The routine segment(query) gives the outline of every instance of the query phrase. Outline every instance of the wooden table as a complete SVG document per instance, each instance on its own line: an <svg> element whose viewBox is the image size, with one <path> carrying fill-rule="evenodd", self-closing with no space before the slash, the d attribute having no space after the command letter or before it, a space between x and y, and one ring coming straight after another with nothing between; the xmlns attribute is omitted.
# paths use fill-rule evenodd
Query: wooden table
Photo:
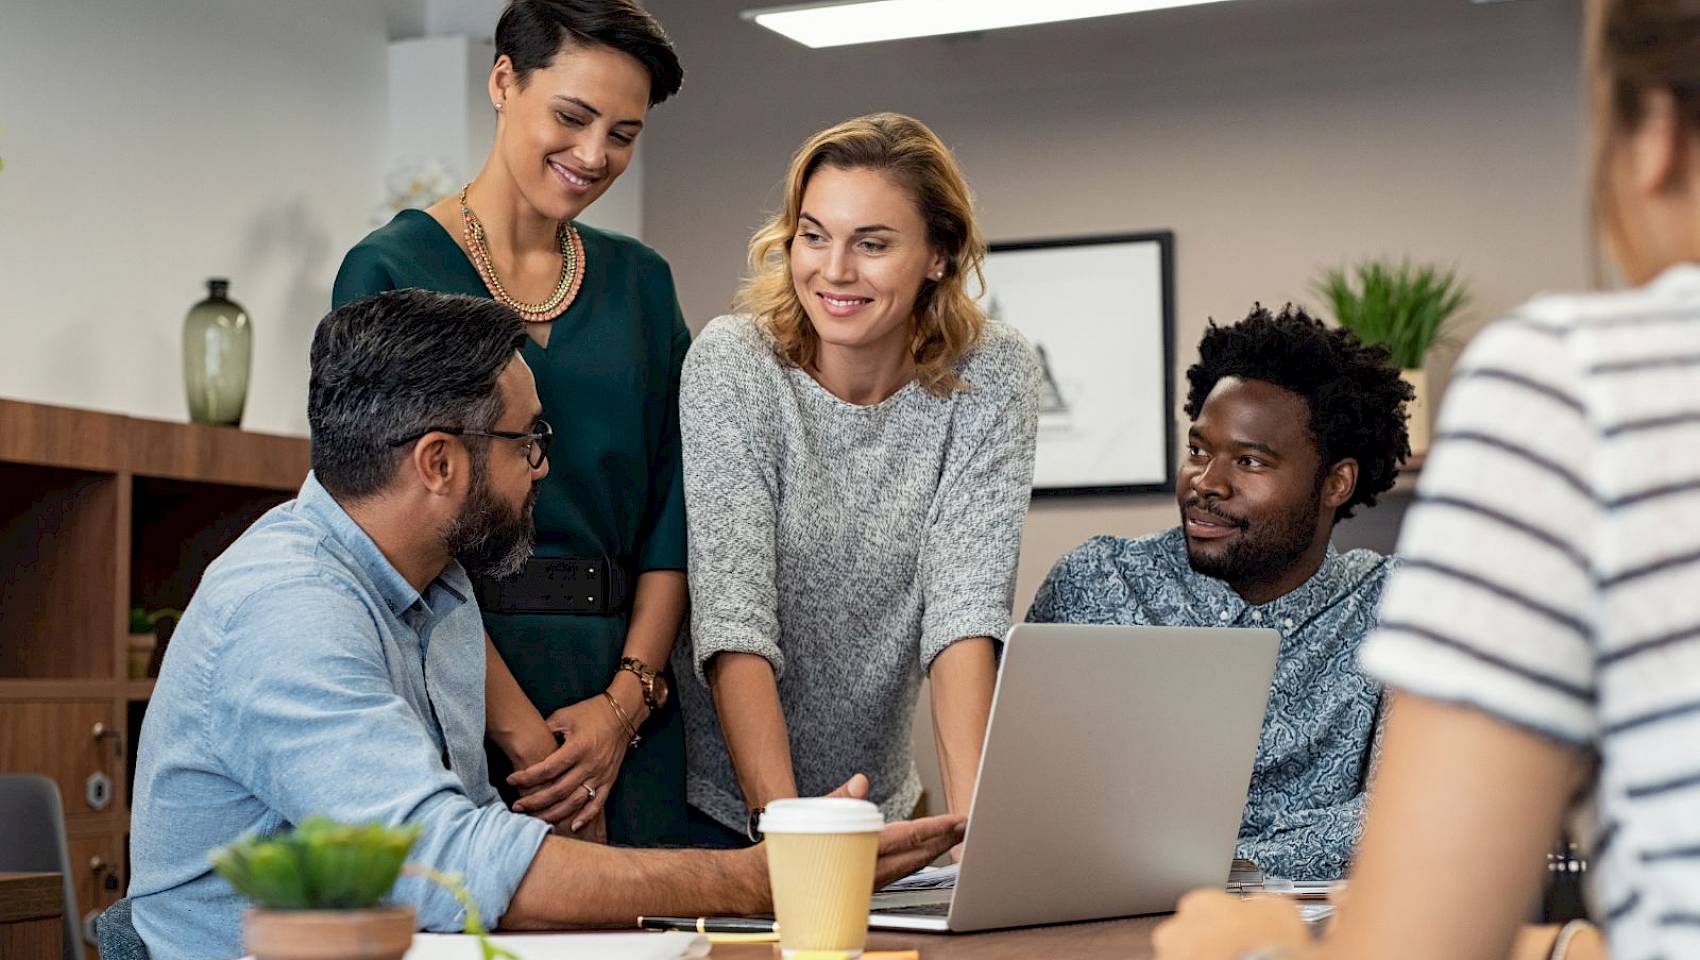
<svg viewBox="0 0 1700 960"><path fill-rule="evenodd" d="M62 918L64 906L64 890L61 876L56 873L0 873L0 956L8 960L60 960L62 948Z"/></svg>
<svg viewBox="0 0 1700 960"><path fill-rule="evenodd" d="M1067 958L1071 960L1148 960L1153 956L1150 941L1152 930L1166 916L1157 916L960 935L937 935L883 932L871 933L868 950L890 950L919 949L922 960L1038 960L1042 958ZM772 944L718 945L711 954L715 960L773 960L778 955Z"/></svg>

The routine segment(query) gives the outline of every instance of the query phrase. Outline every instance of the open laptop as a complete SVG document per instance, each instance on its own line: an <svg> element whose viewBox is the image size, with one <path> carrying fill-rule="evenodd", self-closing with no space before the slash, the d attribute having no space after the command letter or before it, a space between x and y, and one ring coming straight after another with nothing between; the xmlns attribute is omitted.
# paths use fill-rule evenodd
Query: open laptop
<svg viewBox="0 0 1700 960"><path fill-rule="evenodd" d="M1184 891L1227 883L1280 640L1275 630L1024 624L1012 628L1004 649L955 889L876 893L869 922L873 928L957 932L1170 912Z"/></svg>

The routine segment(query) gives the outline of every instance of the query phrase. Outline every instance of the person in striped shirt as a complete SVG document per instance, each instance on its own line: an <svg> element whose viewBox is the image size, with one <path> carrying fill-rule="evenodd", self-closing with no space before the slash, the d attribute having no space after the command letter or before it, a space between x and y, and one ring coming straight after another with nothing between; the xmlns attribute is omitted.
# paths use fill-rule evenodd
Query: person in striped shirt
<svg viewBox="0 0 1700 960"><path fill-rule="evenodd" d="M1595 126L1595 210L1603 243L1631 288L1616 292L1538 298L1481 334L1460 364L1399 550L1406 562L1389 585L1378 630L1365 645L1363 665L1397 691L1347 904L1326 939L1313 946L1291 905L1195 892L1155 935L1159 960L1256 957L1488 960L1517 947L1524 956L1583 957L1598 945L1517 928L1539 888L1544 853L1570 815L1592 855L1590 906L1617 960L1700 955L1700 0L1589 0L1587 30Z"/></svg>

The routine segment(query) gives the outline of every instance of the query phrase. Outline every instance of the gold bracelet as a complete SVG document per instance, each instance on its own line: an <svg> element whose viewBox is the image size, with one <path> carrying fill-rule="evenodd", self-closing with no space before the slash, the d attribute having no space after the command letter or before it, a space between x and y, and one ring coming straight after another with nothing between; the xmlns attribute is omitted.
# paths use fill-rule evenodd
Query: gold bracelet
<svg viewBox="0 0 1700 960"><path fill-rule="evenodd" d="M630 737L629 747L634 749L641 743L641 738L625 711L609 691L604 691L603 695L615 713L619 721Z"/></svg>

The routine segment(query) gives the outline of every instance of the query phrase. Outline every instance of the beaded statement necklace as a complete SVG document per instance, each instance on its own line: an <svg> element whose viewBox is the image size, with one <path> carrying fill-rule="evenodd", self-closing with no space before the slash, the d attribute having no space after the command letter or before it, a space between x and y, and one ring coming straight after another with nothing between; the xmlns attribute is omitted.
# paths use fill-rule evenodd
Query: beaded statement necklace
<svg viewBox="0 0 1700 960"><path fill-rule="evenodd" d="M534 323L549 322L561 315L575 299L583 280L585 259L582 241L578 232L570 223L563 221L557 226L556 241L562 260L561 275L551 296L541 303L530 303L517 300L508 293L495 272L483 226L467 204L469 183L460 190L459 199L464 227L464 237L476 269L493 298L516 311L524 321Z"/></svg>

